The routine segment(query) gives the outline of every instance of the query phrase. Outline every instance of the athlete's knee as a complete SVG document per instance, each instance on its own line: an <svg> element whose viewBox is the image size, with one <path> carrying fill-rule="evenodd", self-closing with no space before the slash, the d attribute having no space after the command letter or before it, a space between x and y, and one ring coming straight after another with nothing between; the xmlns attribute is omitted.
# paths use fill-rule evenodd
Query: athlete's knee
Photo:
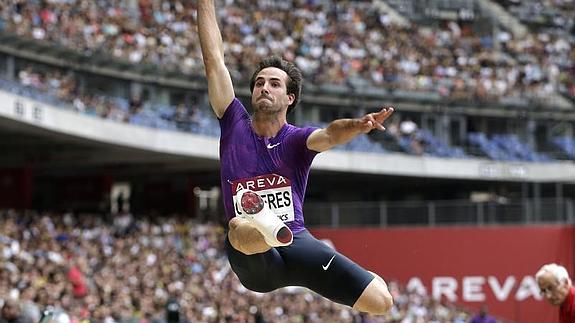
<svg viewBox="0 0 575 323"><path fill-rule="evenodd" d="M378 282L377 287L377 292L376 294L379 299L378 303L379 303L377 310L378 313L373 313L379 315L387 313L392 308L394 303L393 298L389 290L387 285L383 279L378 275L370 271L374 276L376 281Z"/></svg>
<svg viewBox="0 0 575 323"><path fill-rule="evenodd" d="M257 230L248 226L243 225L241 221L246 221L243 219L239 219L239 221L234 221L235 218L230 221L229 226L228 238L233 248L246 255L253 255L259 253L267 252L270 248L264 241L263 237L259 238L258 236L261 235Z"/></svg>
<svg viewBox="0 0 575 323"><path fill-rule="evenodd" d="M367 310L370 314L375 315L383 315L390 311L393 306L393 299L387 288L385 288L380 290L372 295L373 298L371 302L371 306Z"/></svg>
<svg viewBox="0 0 575 323"><path fill-rule="evenodd" d="M250 248L246 248L246 244L243 242L241 237L240 236L239 232L236 230L231 229L228 234L228 238L233 248L242 253L246 255L251 255L255 254L255 251L251 250L248 249Z"/></svg>
<svg viewBox="0 0 575 323"><path fill-rule="evenodd" d="M237 230L231 229L231 225L230 227L230 231L228 233L228 238L230 243L233 248L243 253L242 249L241 240L238 236Z"/></svg>
<svg viewBox="0 0 575 323"><path fill-rule="evenodd" d="M387 289L388 288L384 288L381 293L380 300L380 305L378 309L377 308L377 313L373 313L375 314L380 315L386 314L389 310L390 311L393 306L394 302L393 303L393 298Z"/></svg>
<svg viewBox="0 0 575 323"><path fill-rule="evenodd" d="M375 278L371 282L366 288L354 306L355 309L360 311L369 313L375 315L382 315L387 313L393 306L393 299L389 291L385 282L378 276L374 274Z"/></svg>
<svg viewBox="0 0 575 323"><path fill-rule="evenodd" d="M239 217L236 216L231 219L230 220L228 223L229 229L232 231L239 228L240 226L244 225L247 221L246 219Z"/></svg>

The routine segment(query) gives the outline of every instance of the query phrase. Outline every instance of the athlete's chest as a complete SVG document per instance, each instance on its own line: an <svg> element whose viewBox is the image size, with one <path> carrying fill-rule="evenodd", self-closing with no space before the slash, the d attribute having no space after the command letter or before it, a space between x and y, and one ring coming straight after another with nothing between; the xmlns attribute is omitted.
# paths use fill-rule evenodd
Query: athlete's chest
<svg viewBox="0 0 575 323"><path fill-rule="evenodd" d="M242 136L236 136L224 149L227 156L227 161L233 164L233 168L237 170L241 168L241 174L249 176L254 176L266 173L275 173L289 175L289 161L291 157L291 147L288 146L285 136L280 136L273 138L267 138L258 136L251 132L247 132Z"/></svg>

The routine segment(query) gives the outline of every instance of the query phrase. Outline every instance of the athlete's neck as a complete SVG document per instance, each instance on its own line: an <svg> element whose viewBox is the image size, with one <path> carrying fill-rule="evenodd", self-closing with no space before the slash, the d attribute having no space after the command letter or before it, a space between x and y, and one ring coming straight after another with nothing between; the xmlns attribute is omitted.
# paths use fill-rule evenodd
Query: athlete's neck
<svg viewBox="0 0 575 323"><path fill-rule="evenodd" d="M260 113L255 113L252 118L252 126L255 132L258 136L265 137L275 137L282 127L287 123L285 115L277 115L279 114L272 115L268 115Z"/></svg>

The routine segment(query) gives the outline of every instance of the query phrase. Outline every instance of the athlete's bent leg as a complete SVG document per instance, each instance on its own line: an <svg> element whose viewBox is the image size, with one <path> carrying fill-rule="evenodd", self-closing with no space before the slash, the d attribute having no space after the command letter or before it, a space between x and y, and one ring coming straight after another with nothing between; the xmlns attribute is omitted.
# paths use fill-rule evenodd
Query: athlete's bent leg
<svg viewBox="0 0 575 323"><path fill-rule="evenodd" d="M243 210L242 218L249 220L254 227L262 234L267 244L272 247L289 246L293 240L293 234L287 225L274 214L265 203L262 197L255 192L245 189L237 192L238 198L236 208Z"/></svg>
<svg viewBox="0 0 575 323"><path fill-rule="evenodd" d="M371 272L374 276L374 279L370 282L356 302L353 307L356 310L375 315L382 315L388 312L393 307L393 299L384 280L375 273Z"/></svg>
<svg viewBox="0 0 575 323"><path fill-rule="evenodd" d="M234 217L229 222L229 229L228 236L231 246L246 255L251 255L268 251L271 247L266 243L264 237L249 220L239 217Z"/></svg>

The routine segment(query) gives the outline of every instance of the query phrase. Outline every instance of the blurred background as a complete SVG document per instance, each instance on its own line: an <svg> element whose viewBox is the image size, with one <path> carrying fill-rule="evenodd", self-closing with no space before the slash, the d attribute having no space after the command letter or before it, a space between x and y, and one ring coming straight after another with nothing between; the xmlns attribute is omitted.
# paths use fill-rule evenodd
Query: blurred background
<svg viewBox="0 0 575 323"><path fill-rule="evenodd" d="M303 288L286 288L266 295L246 291L232 272L223 253L224 216L219 187L218 123L209 106L196 25L196 0L0 0L0 322L37 322L47 309L53 322L469 322L491 316L499 322L557 322L557 309L543 302L533 275L546 262L560 262L573 275L575 267L575 6L574 0L216 0L217 12L225 45L226 60L239 98L249 107L248 81L258 60L274 53L294 62L305 75L302 103L289 117L293 124L323 126L335 119L356 117L392 104L396 109L384 132L373 132L316 158L309 181L304 212L309 230L388 282L396 303L388 316L370 317L330 302Z"/></svg>

